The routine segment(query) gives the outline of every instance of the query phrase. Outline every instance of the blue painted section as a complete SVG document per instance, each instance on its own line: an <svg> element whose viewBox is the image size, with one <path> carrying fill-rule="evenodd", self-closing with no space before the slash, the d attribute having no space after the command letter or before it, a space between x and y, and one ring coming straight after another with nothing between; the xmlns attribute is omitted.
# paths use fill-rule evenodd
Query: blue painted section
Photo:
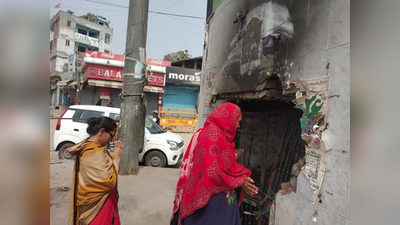
<svg viewBox="0 0 400 225"><path fill-rule="evenodd" d="M179 86L168 84L165 86L165 90L162 96L162 106L164 107L181 108L185 108L196 109L196 99L198 95L199 86Z"/></svg>
<svg viewBox="0 0 400 225"><path fill-rule="evenodd" d="M62 106L62 101L63 93L60 89L59 96L59 106ZM57 97L57 96L56 95L56 97Z"/></svg>
<svg viewBox="0 0 400 225"><path fill-rule="evenodd" d="M68 106L68 101L69 93L63 93L60 89L59 98L59 106ZM57 96L57 90L53 91L55 92L55 97L53 103L53 105L56 105L57 104L56 100Z"/></svg>
<svg viewBox="0 0 400 225"><path fill-rule="evenodd" d="M68 101L69 93L65 93L64 95L63 93L64 103L63 101L63 106L68 106Z"/></svg>
<svg viewBox="0 0 400 225"><path fill-rule="evenodd" d="M96 23L102 25L99 23L103 23L106 27L109 27L109 24L101 20L96 20Z"/></svg>

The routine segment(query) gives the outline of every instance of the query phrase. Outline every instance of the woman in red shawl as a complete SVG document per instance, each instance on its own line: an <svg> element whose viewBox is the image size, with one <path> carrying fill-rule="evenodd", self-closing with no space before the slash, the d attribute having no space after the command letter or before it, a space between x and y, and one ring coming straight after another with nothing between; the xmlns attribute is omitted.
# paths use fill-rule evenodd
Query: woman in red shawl
<svg viewBox="0 0 400 225"><path fill-rule="evenodd" d="M207 119L203 128L198 130L193 136L184 157L177 186L171 224L196 225L218 224L219 225L241 225L239 207L244 197L244 193L251 195L256 194L258 190L253 183L250 170L237 162L237 157L235 153L233 140L242 117L240 108L236 105L231 103L224 103L216 109L213 112ZM235 189L241 188L238 199Z"/></svg>

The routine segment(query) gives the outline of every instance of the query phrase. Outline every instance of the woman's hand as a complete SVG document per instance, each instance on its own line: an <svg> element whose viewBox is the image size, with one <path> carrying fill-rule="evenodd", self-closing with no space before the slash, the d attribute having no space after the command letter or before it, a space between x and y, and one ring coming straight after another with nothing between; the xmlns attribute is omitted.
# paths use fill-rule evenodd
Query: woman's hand
<svg viewBox="0 0 400 225"><path fill-rule="evenodd" d="M240 148L241 149L236 149L235 152L236 158L237 160L243 156L244 154L244 149Z"/></svg>
<svg viewBox="0 0 400 225"><path fill-rule="evenodd" d="M258 193L258 188L254 185L254 181L249 177L247 177L245 182L242 184L242 188L246 194L250 196L254 195Z"/></svg>
<svg viewBox="0 0 400 225"><path fill-rule="evenodd" d="M119 140L114 142L114 147L112 153L108 148L107 150L110 155L115 163L118 165L120 164L120 160L122 155L123 147L122 143Z"/></svg>

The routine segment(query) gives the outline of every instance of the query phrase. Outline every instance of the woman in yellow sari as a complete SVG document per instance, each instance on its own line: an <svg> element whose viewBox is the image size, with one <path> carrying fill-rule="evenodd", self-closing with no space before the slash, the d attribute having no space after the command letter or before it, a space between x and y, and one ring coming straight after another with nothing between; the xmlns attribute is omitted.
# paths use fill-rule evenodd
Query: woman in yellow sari
<svg viewBox="0 0 400 225"><path fill-rule="evenodd" d="M110 117L101 117L97 118L90 118L87 122L88 124L87 133L91 136L78 144L67 149L70 154L76 156L72 180L69 219L69 225L88 225L107 224L120 225L120 222L117 203L118 196L117 187L117 180L121 156L123 147L120 141L116 141L113 151L104 151L107 144L115 137L117 130L117 125Z"/></svg>

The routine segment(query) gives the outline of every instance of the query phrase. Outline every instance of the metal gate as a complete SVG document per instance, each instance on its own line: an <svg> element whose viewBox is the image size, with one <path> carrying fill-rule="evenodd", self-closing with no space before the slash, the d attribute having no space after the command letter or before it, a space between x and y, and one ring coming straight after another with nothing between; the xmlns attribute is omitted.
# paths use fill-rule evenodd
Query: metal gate
<svg viewBox="0 0 400 225"><path fill-rule="evenodd" d="M304 154L304 144L302 148L301 142L300 113L296 110L271 109L266 112L242 112L243 118L235 140L237 148L243 148L245 151L245 156L238 161L253 172L251 176L260 191L261 195L259 200L247 197L241 208L242 219L242 223L247 225L260 224L267 224L269 213L267 213L274 198L276 193L280 190L280 184L290 181L292 167ZM255 215L248 215L249 213L258 214L264 213L263 216L259 216L258 222ZM253 203L249 204L250 200Z"/></svg>

